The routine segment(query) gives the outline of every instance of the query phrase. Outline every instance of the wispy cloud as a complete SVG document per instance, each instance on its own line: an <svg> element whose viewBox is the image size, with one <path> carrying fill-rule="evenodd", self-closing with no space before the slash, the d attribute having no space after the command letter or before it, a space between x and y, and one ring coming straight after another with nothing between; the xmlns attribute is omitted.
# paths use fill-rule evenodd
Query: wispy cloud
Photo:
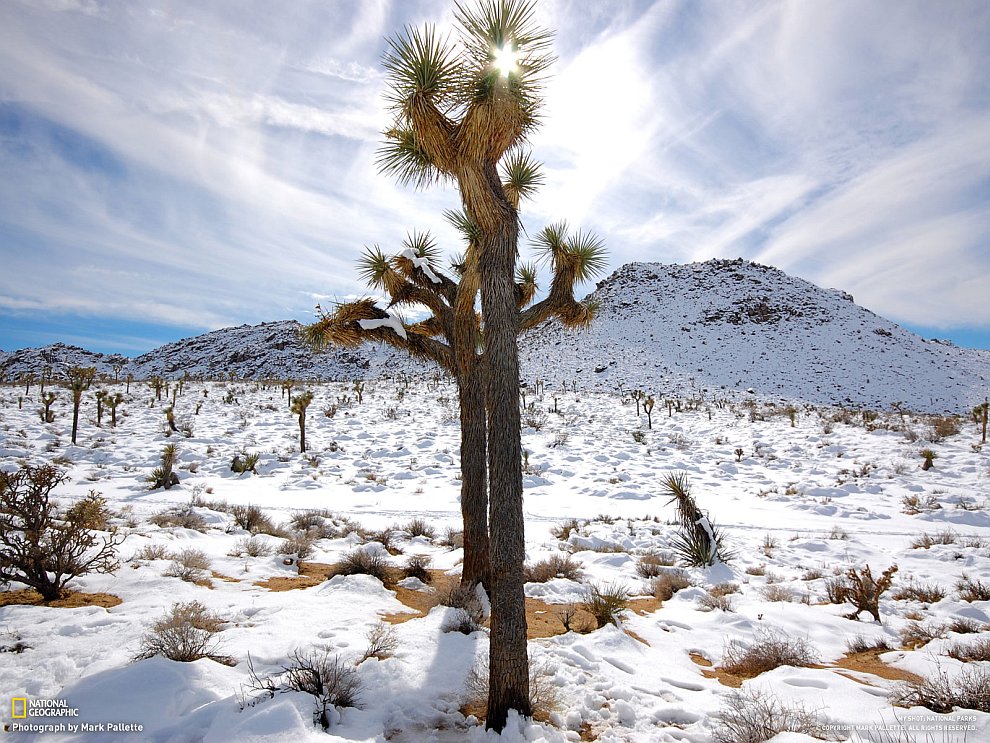
<svg viewBox="0 0 990 743"><path fill-rule="evenodd" d="M451 188L418 193L397 186L375 172L374 151L387 123L380 58L385 38L408 23L452 22L447 0L296 2L286 7L240 2L97 2L93 0L10 0L0 6L0 247L0 308L9 313L60 311L105 317L137 315L203 329L286 316L309 317L315 297L362 295L353 266L364 244L397 245L408 229L435 229L444 246L457 250L456 236L437 216L459 200ZM861 2L761 2L741 4L627 0L590 4L574 0L544 0L537 8L542 21L558 29L558 62L547 88L544 125L532 141L538 157L546 161L547 185L523 212L530 233L549 220L565 219L603 234L614 266L630 260L681 261L744 255L855 294L859 302L896 320L931 326L990 325L990 306L981 298L990 280L990 157L989 6L976 0L948 4Z"/></svg>

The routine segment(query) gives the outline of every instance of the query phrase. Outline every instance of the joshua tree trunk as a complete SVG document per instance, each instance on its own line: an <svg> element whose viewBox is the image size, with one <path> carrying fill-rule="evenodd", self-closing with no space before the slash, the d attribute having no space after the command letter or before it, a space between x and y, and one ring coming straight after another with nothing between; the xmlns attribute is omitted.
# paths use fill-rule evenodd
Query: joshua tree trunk
<svg viewBox="0 0 990 743"><path fill-rule="evenodd" d="M71 434L71 441L72 445L76 445L77 441L78 421L81 402L81 392L77 393L74 393L73 404L73 414Z"/></svg>
<svg viewBox="0 0 990 743"><path fill-rule="evenodd" d="M299 414L300 447L300 452L305 454L306 450L305 430L306 418L306 413L304 408Z"/></svg>
<svg viewBox="0 0 990 743"><path fill-rule="evenodd" d="M464 533L464 559L461 581L463 586L472 586L480 583L490 589L490 569L488 523L487 472L487 446L484 377L476 362L473 370L458 380L461 429L461 505Z"/></svg>
<svg viewBox="0 0 990 743"><path fill-rule="evenodd" d="M522 487L517 330L518 322L516 291L514 280L518 229L516 210L505 199L495 164L484 164L477 168L466 168L459 180L466 208L482 232L478 264L484 325L487 387L491 590L490 678L486 728L502 731L510 708L525 716L531 715L523 569L525 553Z"/></svg>

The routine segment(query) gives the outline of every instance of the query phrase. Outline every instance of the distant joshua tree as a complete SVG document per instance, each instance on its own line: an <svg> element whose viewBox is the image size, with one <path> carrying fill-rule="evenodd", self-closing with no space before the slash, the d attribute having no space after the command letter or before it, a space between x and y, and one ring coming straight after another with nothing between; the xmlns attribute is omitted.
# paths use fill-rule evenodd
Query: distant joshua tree
<svg viewBox="0 0 990 743"><path fill-rule="evenodd" d="M307 449L306 446L305 427L306 423L306 412L313 399L313 391L307 390L298 394L292 399L291 412L297 416L299 425L300 435L300 452L305 453Z"/></svg>
<svg viewBox="0 0 990 743"><path fill-rule="evenodd" d="M79 411L83 394L90 386L95 378L96 372L95 367L73 367L68 370L68 386L72 393L73 399L73 415L71 437L71 443L76 446L77 440L78 423Z"/></svg>

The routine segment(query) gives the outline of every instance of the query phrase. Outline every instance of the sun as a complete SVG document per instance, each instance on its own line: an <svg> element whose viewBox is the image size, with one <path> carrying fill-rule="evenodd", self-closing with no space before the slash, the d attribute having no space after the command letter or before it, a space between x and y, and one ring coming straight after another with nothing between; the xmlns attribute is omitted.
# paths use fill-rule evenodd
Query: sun
<svg viewBox="0 0 990 743"><path fill-rule="evenodd" d="M493 49L493 66L500 71L502 77L507 77L513 73L518 72L518 61L519 55L509 44L499 48Z"/></svg>

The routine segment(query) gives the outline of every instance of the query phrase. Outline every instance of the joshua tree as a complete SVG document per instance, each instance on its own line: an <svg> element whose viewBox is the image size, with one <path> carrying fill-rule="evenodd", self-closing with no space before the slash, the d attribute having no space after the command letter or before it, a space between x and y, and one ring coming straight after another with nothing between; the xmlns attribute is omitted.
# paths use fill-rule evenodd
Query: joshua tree
<svg viewBox="0 0 990 743"><path fill-rule="evenodd" d="M148 382L148 386L155 391L156 400L161 400L162 393L166 388L166 382L161 377L153 376Z"/></svg>
<svg viewBox="0 0 990 743"><path fill-rule="evenodd" d="M652 431L652 411L655 405L655 401L653 397L649 395L643 402L643 408L647 415L648 419L648 428Z"/></svg>
<svg viewBox="0 0 990 743"><path fill-rule="evenodd" d="M300 452L304 453L306 450L305 427L306 419L306 411L313 399L313 394L310 389L298 394L292 399L291 412L298 416L298 420L300 433Z"/></svg>
<svg viewBox="0 0 990 743"><path fill-rule="evenodd" d="M988 411L990 411L990 401L985 400L983 403L975 407L972 412L974 421L981 425L982 432L981 443L985 444L987 440L988 416Z"/></svg>
<svg viewBox="0 0 990 743"><path fill-rule="evenodd" d="M112 395L107 395L105 399L105 403L110 411L111 413L111 424L112 428L115 428L117 423L117 408L120 403L124 401L124 396L119 392Z"/></svg>
<svg viewBox="0 0 990 743"><path fill-rule="evenodd" d="M129 388L130 384L134 381L134 377L132 373L128 373L125 379L125 394L129 394Z"/></svg>
<svg viewBox="0 0 990 743"><path fill-rule="evenodd" d="M41 401L43 406L39 411L41 419L43 423L52 423L54 420L54 412L50 409L56 398L56 394L50 391L41 394Z"/></svg>
<svg viewBox="0 0 990 743"><path fill-rule="evenodd" d="M95 367L73 367L68 370L68 385L72 392L73 398L73 415L71 437L71 444L76 445L79 411L82 399L83 392L89 389L96 374Z"/></svg>
<svg viewBox="0 0 990 743"><path fill-rule="evenodd" d="M103 408L110 396L109 393L102 389L96 391L95 396L97 408L97 426L101 428L102 420Z"/></svg>
<svg viewBox="0 0 990 743"><path fill-rule="evenodd" d="M30 393L30 389L32 384L35 380L33 373L29 372L22 375L22 380L25 385L25 396L28 396Z"/></svg>
<svg viewBox="0 0 990 743"><path fill-rule="evenodd" d="M51 367L46 364L43 368L40 383L40 393L44 395L46 384L50 380L51 372Z"/></svg>
<svg viewBox="0 0 990 743"><path fill-rule="evenodd" d="M178 475L173 471L178 459L178 447L174 444L169 444L164 447L160 456L160 466L155 469L145 480L151 484L151 490L162 488L167 490L174 486L179 484L179 480Z"/></svg>
<svg viewBox="0 0 990 743"><path fill-rule="evenodd" d="M293 400L292 394L292 390L296 384L294 380L287 379L281 382L282 397L285 397L288 393L288 406L291 408Z"/></svg>

